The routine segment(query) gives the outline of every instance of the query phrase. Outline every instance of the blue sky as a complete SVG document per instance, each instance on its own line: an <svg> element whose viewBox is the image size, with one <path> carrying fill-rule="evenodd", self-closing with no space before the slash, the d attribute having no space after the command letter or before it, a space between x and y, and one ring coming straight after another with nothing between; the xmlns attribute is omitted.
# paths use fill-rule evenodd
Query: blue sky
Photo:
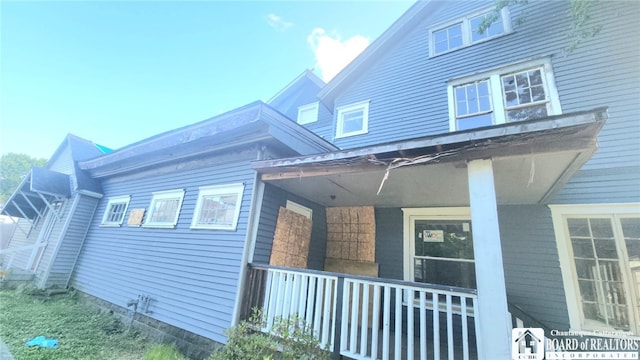
<svg viewBox="0 0 640 360"><path fill-rule="evenodd" d="M249 2L193 1L189 2L71 1L0 1L0 153L15 152L48 159L68 132L112 148L118 148L161 132L199 121L257 100L266 101L305 69L312 69L327 80L348 60L374 40L411 6L413 1L261 1Z"/></svg>

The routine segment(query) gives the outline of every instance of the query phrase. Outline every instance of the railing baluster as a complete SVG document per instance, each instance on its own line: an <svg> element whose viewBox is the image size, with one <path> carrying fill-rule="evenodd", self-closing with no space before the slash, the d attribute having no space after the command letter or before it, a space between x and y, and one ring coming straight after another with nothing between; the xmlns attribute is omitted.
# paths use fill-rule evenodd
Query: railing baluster
<svg viewBox="0 0 640 360"><path fill-rule="evenodd" d="M452 307L452 297L451 293L446 295L447 317L447 328L448 350L448 358L452 360L454 359L453 338L453 321L452 314L453 316Z"/></svg>
<svg viewBox="0 0 640 360"><path fill-rule="evenodd" d="M299 304L300 288L301 284L300 283L301 281L300 276L302 275L297 274L293 274L293 283L291 293L291 302L290 306L289 313L288 315L297 314L299 315L299 310L298 308Z"/></svg>
<svg viewBox="0 0 640 360"><path fill-rule="evenodd" d="M353 288L351 302L351 320L350 343L350 349L354 352L356 352L358 348L357 343L357 335L359 319L359 311L360 303L359 305L360 297L359 299L360 289L360 282L353 282L352 284Z"/></svg>
<svg viewBox="0 0 640 360"><path fill-rule="evenodd" d="M371 352L371 356L374 360L378 358L378 347L380 316L380 294L381 286L378 284L373 284L373 308L372 331Z"/></svg>
<svg viewBox="0 0 640 360"><path fill-rule="evenodd" d="M324 294L324 290L325 282L328 280L324 278L319 278L317 284L317 300L314 313L314 332L321 336L321 316L323 311L324 303L323 305Z"/></svg>
<svg viewBox="0 0 640 360"><path fill-rule="evenodd" d="M394 359L401 359L402 353L402 319L403 321L402 312L402 301L403 291L400 287L396 287L395 292L395 327L394 325L395 332L394 355Z"/></svg>
<svg viewBox="0 0 640 360"><path fill-rule="evenodd" d="M409 295L407 301L407 334L406 338L407 346L407 354L406 358L409 360L413 359L414 353L414 315L415 289L408 290Z"/></svg>
<svg viewBox="0 0 640 360"><path fill-rule="evenodd" d="M361 330L360 349L359 353L363 356L367 356L368 336L368 330L369 326L368 322L369 314L369 284L362 283L363 288L362 297L362 303L361 310L362 308L361 321Z"/></svg>
<svg viewBox="0 0 640 360"><path fill-rule="evenodd" d="M439 302L440 294L434 291L432 296L433 320L433 345L434 359L440 359L440 330L439 319L440 315L439 306L440 308Z"/></svg>
<svg viewBox="0 0 640 360"><path fill-rule="evenodd" d="M462 331L463 359L468 360L469 358L468 330L467 306L467 297L461 296L461 313Z"/></svg>
<svg viewBox="0 0 640 360"><path fill-rule="evenodd" d="M343 283L342 311L341 322L341 340L340 338L341 346L340 345L341 351L348 351L349 349L347 341L348 337L347 335L349 319L349 309L348 304L351 296L350 292L351 288L351 281L345 279Z"/></svg>
<svg viewBox="0 0 640 360"><path fill-rule="evenodd" d="M286 292L286 273L280 272L278 278L278 289L276 301L277 302L276 306L276 310L274 314L273 313L274 318L281 317L283 316L284 304L284 298L286 295L285 290Z"/></svg>
<svg viewBox="0 0 640 360"><path fill-rule="evenodd" d="M290 319L291 300L292 302L293 280L294 276L290 273L284 273L285 279L285 286L284 295L281 301L283 302L282 313L281 315L283 319Z"/></svg>
<svg viewBox="0 0 640 360"><path fill-rule="evenodd" d="M477 316L478 312L478 310L477 297L473 297L473 302L474 324L476 339L476 353L479 354L483 354L483 348L484 344L482 342L482 337L478 336L479 326L479 317Z"/></svg>
<svg viewBox="0 0 640 360"><path fill-rule="evenodd" d="M419 294L420 300L419 298L420 305L419 309L420 313L420 360L426 360L427 356L427 331L426 326L427 328L426 321L427 323L426 314L426 299L425 301L426 291L420 291Z"/></svg>
<svg viewBox="0 0 640 360"><path fill-rule="evenodd" d="M308 291L309 276L301 274L300 277L300 285L298 297L298 308L297 312L300 319L304 319L307 325L309 324L306 320L306 309L307 299L306 295Z"/></svg>
<svg viewBox="0 0 640 360"><path fill-rule="evenodd" d="M342 308L342 304L339 303L338 299L341 298L342 290L341 281L343 282L345 278L331 278L328 280L330 283L330 287L332 291L331 304L328 308L332 309L331 316L331 331L330 329L331 336L330 343L333 348L335 343L335 339L338 331L337 322L338 316L341 316Z"/></svg>
<svg viewBox="0 0 640 360"><path fill-rule="evenodd" d="M384 305L383 312L384 310L383 321L383 348L382 359L385 360L389 359L389 342L390 320L390 304L391 290L390 286L386 285L384 287Z"/></svg>
<svg viewBox="0 0 640 360"><path fill-rule="evenodd" d="M315 295L316 289L316 285L317 277L313 277L309 276L309 281L307 297L306 311L306 315L305 319L307 324L313 328L314 323L313 319L316 298ZM314 334L319 337L318 333L314 331Z"/></svg>
<svg viewBox="0 0 640 360"><path fill-rule="evenodd" d="M329 279L326 279L325 282L324 296L323 311L323 317L322 334L321 338L323 343L325 344L329 342L329 338L331 315L331 311L334 306L332 302L333 292L333 281Z"/></svg>

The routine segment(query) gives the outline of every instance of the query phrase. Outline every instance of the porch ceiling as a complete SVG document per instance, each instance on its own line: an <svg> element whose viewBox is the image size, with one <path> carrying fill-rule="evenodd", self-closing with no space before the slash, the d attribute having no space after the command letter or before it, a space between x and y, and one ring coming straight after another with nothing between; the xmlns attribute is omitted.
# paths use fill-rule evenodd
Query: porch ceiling
<svg viewBox="0 0 640 360"><path fill-rule="evenodd" d="M597 135L606 120L606 109L595 110L481 129L370 147L305 157L255 162L254 167L261 175L262 180L325 206L347 206L370 205L383 207L467 206L469 201L466 161L485 158L493 159L497 200L499 204L527 204L544 203L589 159L597 147Z"/></svg>

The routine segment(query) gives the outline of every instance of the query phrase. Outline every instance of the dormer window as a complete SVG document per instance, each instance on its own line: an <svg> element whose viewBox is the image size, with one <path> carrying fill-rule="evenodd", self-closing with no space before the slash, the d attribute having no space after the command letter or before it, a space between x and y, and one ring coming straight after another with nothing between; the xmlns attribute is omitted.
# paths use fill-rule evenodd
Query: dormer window
<svg viewBox="0 0 640 360"><path fill-rule="evenodd" d="M312 123L318 120L318 116L319 102L315 102L298 107L297 123L302 125Z"/></svg>
<svg viewBox="0 0 640 360"><path fill-rule="evenodd" d="M498 18L487 28L482 32L478 31L485 18L490 13L489 9L484 11L434 27L429 30L430 36L430 56L436 56L442 54L480 42L497 37L510 32L510 17L506 7L501 10Z"/></svg>

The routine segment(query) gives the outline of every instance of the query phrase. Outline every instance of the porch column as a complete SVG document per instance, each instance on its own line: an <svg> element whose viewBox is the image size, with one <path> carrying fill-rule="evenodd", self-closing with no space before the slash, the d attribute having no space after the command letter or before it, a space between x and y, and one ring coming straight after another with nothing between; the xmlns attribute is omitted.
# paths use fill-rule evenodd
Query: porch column
<svg viewBox="0 0 640 360"><path fill-rule="evenodd" d="M492 160L487 159L469 161L467 165L471 214L473 235L473 241L478 299L477 323L479 327L476 331L478 339L478 351L479 359L509 359L511 355L510 343L511 335L511 321L508 310L497 210L496 196L493 173Z"/></svg>

